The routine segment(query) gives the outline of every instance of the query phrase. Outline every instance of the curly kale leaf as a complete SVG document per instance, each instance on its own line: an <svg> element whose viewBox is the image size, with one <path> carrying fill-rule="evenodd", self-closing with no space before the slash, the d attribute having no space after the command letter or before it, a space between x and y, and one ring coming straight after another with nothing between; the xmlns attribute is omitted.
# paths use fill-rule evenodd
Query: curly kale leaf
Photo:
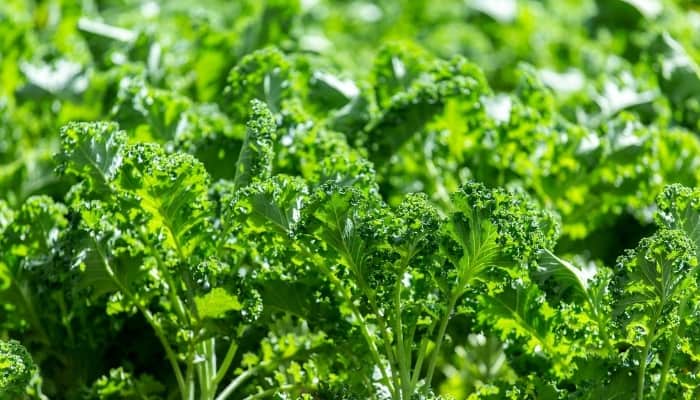
<svg viewBox="0 0 700 400"><path fill-rule="evenodd" d="M659 398L663 398L663 394L669 382L669 371L678 340L678 334L684 330L687 323L688 312L698 288L697 279L697 262L695 244L680 230L662 229L650 237L642 239L636 249L627 251L618 261L618 267L623 273L617 277L617 283L615 287L617 300L614 313L625 341L629 347L630 358L637 360L637 395L640 399L644 397L649 376L658 374L660 380L658 386L654 385L654 390Z"/></svg>
<svg viewBox="0 0 700 400"><path fill-rule="evenodd" d="M379 165L386 163L411 137L443 110L444 106L450 98L457 98L466 103L474 104L478 102L480 96L487 92L487 87L480 70L462 58L458 57L449 62L436 63L423 79L418 79L406 90L393 95L389 103L374 120L369 123L365 130L366 139L364 144L368 150L370 160Z"/></svg>
<svg viewBox="0 0 700 400"><path fill-rule="evenodd" d="M471 182L466 184L452 196L453 207L443 246L447 255L455 269L449 276L450 284L457 293L462 293L473 281L488 280L484 274L494 269L502 269L513 278L521 276L529 264L534 261L539 251L543 249L552 248L558 235L558 223L553 214L540 208L524 195L500 189L490 189L480 183Z"/></svg>
<svg viewBox="0 0 700 400"><path fill-rule="evenodd" d="M10 395L21 396L33 375L36 368L29 353L19 342L14 340L4 341L0 341L0 395Z"/></svg>
<svg viewBox="0 0 700 400"><path fill-rule="evenodd" d="M107 122L81 122L68 124L61 129L61 152L57 157L59 173L73 174L87 180L94 190L102 190L115 178L123 160L123 154L127 141L126 132L119 130L117 123Z"/></svg>
<svg viewBox="0 0 700 400"><path fill-rule="evenodd" d="M281 52L275 48L265 48L251 53L242 58L238 64L231 71L228 78L228 85L224 93L224 98L228 100L224 108L229 111L234 121L244 121L251 118L250 112L256 113L249 106L250 101L257 99L266 103L274 115L282 111L283 101L291 98L291 64Z"/></svg>
<svg viewBox="0 0 700 400"><path fill-rule="evenodd" d="M276 139L276 126L271 111L265 104L258 100L254 100L249 104L251 105L250 118L247 124L247 132L236 165L236 173L233 181L236 187L243 187L251 183L253 179L264 179L270 177L272 168L273 148L273 144Z"/></svg>
<svg viewBox="0 0 700 400"><path fill-rule="evenodd" d="M657 198L658 211L656 215L657 222L662 226L671 229L676 229L683 230L693 242L697 253L696 257L700 258L700 190L687 187L677 184L667 186Z"/></svg>

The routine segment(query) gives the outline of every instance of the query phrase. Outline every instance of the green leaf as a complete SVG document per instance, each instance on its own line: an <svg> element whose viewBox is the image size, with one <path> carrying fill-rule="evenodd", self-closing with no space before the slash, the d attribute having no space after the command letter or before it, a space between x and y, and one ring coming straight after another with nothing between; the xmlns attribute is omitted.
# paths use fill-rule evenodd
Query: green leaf
<svg viewBox="0 0 700 400"><path fill-rule="evenodd" d="M31 269L35 266L44 265L52 258L57 250L59 239L68 224L66 217L67 210L65 206L46 196L33 196L26 201L15 215L10 225L0 236L0 254L9 265L11 271L15 271L22 267Z"/></svg>
<svg viewBox="0 0 700 400"><path fill-rule="evenodd" d="M202 296L198 296L194 299L200 318L220 318L230 311L239 311L243 308L236 296L228 293L225 289L217 287L213 289L208 293Z"/></svg>
<svg viewBox="0 0 700 400"><path fill-rule="evenodd" d="M264 309L268 312L272 312L281 311L304 318L322 317L318 313L318 308L323 305L313 301L313 288L300 282L279 281L267 281L264 286L261 294L263 299Z"/></svg>
<svg viewBox="0 0 700 400"><path fill-rule="evenodd" d="M35 371L35 367L31 357L25 348L16 340L4 341L0 340L0 395L21 396Z"/></svg>
<svg viewBox="0 0 700 400"><path fill-rule="evenodd" d="M565 337L557 333L556 329L563 326L562 312L554 309L547 303L543 294L537 286L532 284L515 284L494 296L483 296L480 300L483 310L479 313L479 317L482 322L492 325L501 333L501 339L505 340L512 336L525 340L523 345L531 357L544 355L551 358L554 363L553 368L553 373L560 378L570 375L573 371L572 359L576 356L577 350L572 342Z"/></svg>
<svg viewBox="0 0 700 400"><path fill-rule="evenodd" d="M237 193L234 207L241 213L241 207L245 209L245 219L247 224L253 227L267 226L271 229L285 235L292 235L303 221L304 207L308 201L308 190L302 180L281 176L276 176L268 180L255 182Z"/></svg>
<svg viewBox="0 0 700 400"><path fill-rule="evenodd" d="M677 184L666 186L663 191L657 198L658 211L656 217L658 223L662 226L671 229L679 229L684 231L693 242L695 246L696 255L700 260L700 189L693 189Z"/></svg>
<svg viewBox="0 0 700 400"><path fill-rule="evenodd" d="M624 293L620 302L621 306L646 313L656 319L661 318L662 314L671 303L677 301L676 294L682 283L689 275L693 267L697 265L694 245L682 231L667 229L663 229L652 236L641 240L637 248L633 250L629 250L618 260L618 264L628 272L628 280L624 288Z"/></svg>
<svg viewBox="0 0 700 400"><path fill-rule="evenodd" d="M281 52L275 48L263 48L245 56L231 71L228 78L229 85L224 93L228 103L224 109L229 109L235 121L242 121L255 118L256 110L252 109L253 117L249 105L251 101L257 99L264 102L269 108L272 113L279 113L282 108L282 101L290 96L291 92L290 64Z"/></svg>
<svg viewBox="0 0 700 400"><path fill-rule="evenodd" d="M59 172L73 174L89 181L94 190L99 190L108 185L115 177L123 161L123 153L127 140L126 132L119 130L117 123L107 122L74 122L61 128L61 152L57 157Z"/></svg>
<svg viewBox="0 0 700 400"><path fill-rule="evenodd" d="M413 82L429 72L433 58L427 51L411 42L398 42L384 45L379 51L375 57L371 72L371 81L373 85L377 104L382 107L388 107L394 95L408 90Z"/></svg>
<svg viewBox="0 0 700 400"><path fill-rule="evenodd" d="M86 392L84 396L84 400L114 400L118 399L139 400L155 400L161 398L165 389L164 385L157 381L152 377L146 374L136 377L131 373L126 371L121 367L109 370L109 375L104 375L97 379L91 387Z"/></svg>
<svg viewBox="0 0 700 400"><path fill-rule="evenodd" d="M583 268L577 266L566 260L560 258L547 249L542 249L542 255L539 259L538 266L537 275L545 279L551 276L559 284L566 288L573 288L577 294L583 297L587 296L596 274L598 271L594 264L590 264Z"/></svg>
<svg viewBox="0 0 700 400"><path fill-rule="evenodd" d="M675 105L680 106L700 88L700 68L683 46L667 32L663 32L657 39L656 45L659 56L659 61L658 70L661 88L664 92Z"/></svg>
<svg viewBox="0 0 700 400"><path fill-rule="evenodd" d="M485 82L480 70L462 58L458 57L448 63L436 63L430 75L424 80L419 80L413 84L405 91L400 92L392 97L391 101L378 117L366 127L367 146L371 160L380 165L386 162L417 132L443 110L448 98L458 98L468 103L477 103L480 96L487 93Z"/></svg>
<svg viewBox="0 0 700 400"><path fill-rule="evenodd" d="M143 80L130 78L126 78L121 81L116 103L112 111L112 116L124 129L137 130L136 136L141 140L163 142L174 139L180 130L185 126L188 113L195 106L186 97L180 96L173 92L150 87Z"/></svg>
<svg viewBox="0 0 700 400"><path fill-rule="evenodd" d="M102 295L127 288L136 280L144 260L144 254L146 250L144 244L135 238L131 222L126 215L116 212L104 202L98 201L86 201L77 205L75 209L80 215L80 229L72 232L71 245L74 250L71 267L81 272L76 288L83 289L89 289L91 298L98 298Z"/></svg>
<svg viewBox="0 0 700 400"><path fill-rule="evenodd" d="M367 209L368 205L362 193L352 188L340 188L334 185L329 185L319 190L312 206L313 218L306 227L340 255L340 259L356 274L357 279L364 275L364 262L370 244L364 238L364 219L368 217L367 213L371 211Z"/></svg>
<svg viewBox="0 0 700 400"><path fill-rule="evenodd" d="M255 100L250 103L251 109L250 119L247 124L247 133L240 154L236 163L236 174L233 182L238 189L249 184L255 179L265 179L270 176L272 167L273 147L273 143L276 138L276 126L272 114L266 105L259 101Z"/></svg>
<svg viewBox="0 0 700 400"><path fill-rule="evenodd" d="M159 146L152 144L138 144L129 147L125 153L123 171L119 184L120 188L137 196L140 202L140 207L152 216L147 226L154 232L163 231L166 237L164 242L175 250L182 260L187 260L194 255L198 257L206 257L206 251L202 251L211 240L210 230L211 207L208 197L209 177L203 165L190 155L181 153L167 154Z"/></svg>
<svg viewBox="0 0 700 400"><path fill-rule="evenodd" d="M552 247L558 235L558 225L553 215L541 209L524 195L510 192L500 189L490 189L479 183L471 182L466 184L457 192L452 195L453 210L445 230L446 240L443 244L444 250L456 268L454 279L458 293L464 290L471 281L484 279L483 274L493 268L503 268L510 274L515 276L523 274L522 269L532 262L540 250Z"/></svg>

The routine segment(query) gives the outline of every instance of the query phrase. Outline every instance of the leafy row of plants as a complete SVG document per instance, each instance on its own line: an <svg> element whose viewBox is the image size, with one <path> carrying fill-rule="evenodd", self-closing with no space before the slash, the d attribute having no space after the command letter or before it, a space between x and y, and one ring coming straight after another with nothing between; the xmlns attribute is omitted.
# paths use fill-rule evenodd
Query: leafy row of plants
<svg viewBox="0 0 700 400"><path fill-rule="evenodd" d="M484 2L297 2L293 1L235 2L40 1L7 0L0 9L0 111L0 398L62 399L429 399L434 398L507 399L692 399L700 394L698 339L700 230L698 107L695 91L700 85L695 52L700 14L683 2L652 2L657 8L630 1L505 1L495 8Z"/></svg>

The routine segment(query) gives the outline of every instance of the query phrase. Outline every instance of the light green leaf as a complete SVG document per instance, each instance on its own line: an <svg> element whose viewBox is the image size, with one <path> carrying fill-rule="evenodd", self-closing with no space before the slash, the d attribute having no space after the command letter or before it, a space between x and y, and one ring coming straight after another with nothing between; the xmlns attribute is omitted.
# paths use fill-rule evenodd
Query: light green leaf
<svg viewBox="0 0 700 400"><path fill-rule="evenodd" d="M217 287L213 289L208 293L202 296L195 297L195 302L200 318L218 318L223 317L228 311L239 311L243 308L237 297L228 293L225 289Z"/></svg>
<svg viewBox="0 0 700 400"><path fill-rule="evenodd" d="M272 165L273 150L272 146L276 136L276 126L272 114L266 105L258 100L251 101L251 117L247 124L247 132L236 166L236 174L233 182L238 189L251 183L255 178L264 179L270 176Z"/></svg>
<svg viewBox="0 0 700 400"><path fill-rule="evenodd" d="M127 137L125 132L120 130L115 122L75 122L64 126L61 130L61 151L56 158L59 164L58 170L62 173L71 173L88 180L92 184L94 189L98 189L110 183L115 177L123 161L123 151L126 145Z"/></svg>

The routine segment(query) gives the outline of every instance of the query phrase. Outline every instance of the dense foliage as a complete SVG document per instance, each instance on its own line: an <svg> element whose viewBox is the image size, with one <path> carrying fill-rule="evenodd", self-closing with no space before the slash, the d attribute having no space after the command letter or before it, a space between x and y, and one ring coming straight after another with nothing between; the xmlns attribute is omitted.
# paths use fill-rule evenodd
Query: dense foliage
<svg viewBox="0 0 700 400"><path fill-rule="evenodd" d="M686 0L468 0L286 1L2 0L0 12L0 399L279 399L694 399L700 397L700 30L700 7Z"/></svg>

